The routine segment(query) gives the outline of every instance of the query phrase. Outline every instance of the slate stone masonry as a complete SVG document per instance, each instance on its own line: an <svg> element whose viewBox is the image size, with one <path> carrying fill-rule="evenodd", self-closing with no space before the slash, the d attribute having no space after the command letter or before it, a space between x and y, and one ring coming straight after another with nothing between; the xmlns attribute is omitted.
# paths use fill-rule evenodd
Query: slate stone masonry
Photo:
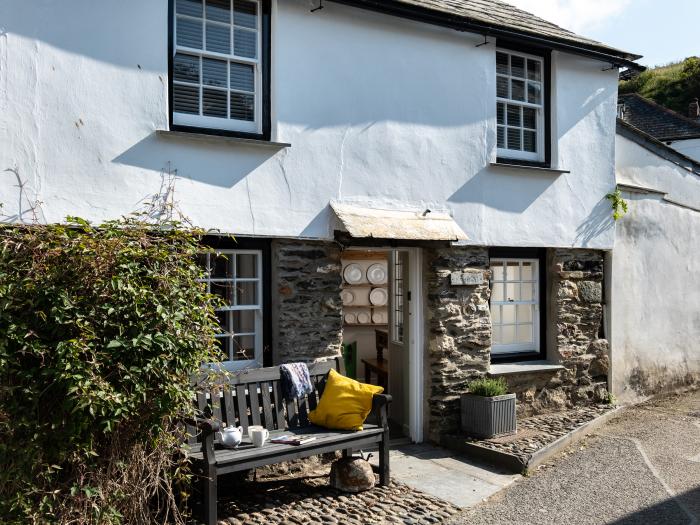
<svg viewBox="0 0 700 525"><path fill-rule="evenodd" d="M341 271L340 248L336 243L298 240L277 240L272 243L273 345L273 360L275 364L293 361L311 362L339 355L341 351L342 333Z"/></svg>

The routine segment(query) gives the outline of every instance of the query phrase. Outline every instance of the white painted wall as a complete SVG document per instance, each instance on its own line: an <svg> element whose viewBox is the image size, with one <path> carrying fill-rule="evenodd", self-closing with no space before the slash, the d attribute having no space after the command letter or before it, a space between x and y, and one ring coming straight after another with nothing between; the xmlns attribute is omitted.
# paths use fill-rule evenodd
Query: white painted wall
<svg viewBox="0 0 700 525"><path fill-rule="evenodd" d="M669 145L677 151L699 162L700 162L700 139L687 139L689 140L675 141Z"/></svg>
<svg viewBox="0 0 700 525"><path fill-rule="evenodd" d="M613 167L617 77L594 60L554 53L554 166L572 171L563 175L490 167L495 157L495 58L493 45L474 47L483 38L329 3L322 11L310 14L311 0L279 0L274 10L273 45L273 139L293 145L280 151L236 144L160 138L153 131L167 128L167 0L104 2L88 0L6 0L0 4L0 200L4 220L30 220L34 202L39 221L60 221L70 214L101 222L136 210L161 189L163 169L177 169L175 197L181 210L198 225L244 235L331 238L334 224L328 204L331 198L397 207L409 203L435 209L448 208L474 243L487 245L612 247L614 236L604 195L615 185ZM24 186L21 193L12 171L16 170Z"/></svg>
<svg viewBox="0 0 700 525"><path fill-rule="evenodd" d="M615 248L612 253L612 274L610 314L613 393L623 401L634 401L646 395L691 379L700 380L700 261L697 256L700 243L700 212L671 203L658 194L625 191L624 196L629 204L629 213L617 223ZM700 177L691 173L652 153L626 138L617 135L617 183L639 186L666 193L667 198L700 209Z"/></svg>

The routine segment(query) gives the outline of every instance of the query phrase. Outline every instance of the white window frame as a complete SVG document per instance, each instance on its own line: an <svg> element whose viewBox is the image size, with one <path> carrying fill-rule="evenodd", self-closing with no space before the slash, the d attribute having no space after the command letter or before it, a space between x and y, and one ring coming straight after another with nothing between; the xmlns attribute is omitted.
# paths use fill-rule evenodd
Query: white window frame
<svg viewBox="0 0 700 525"><path fill-rule="evenodd" d="M256 255L256 277L244 278L235 276L224 278L216 278L208 277L201 280L207 283L207 291L211 292L211 282L231 282L235 288L236 283L257 282L257 291L256 304L237 305L233 304L217 309L217 312L232 312L250 310L255 310L255 333L248 332L234 335L242 336L249 335L255 335L255 346L253 359L247 360L224 360L221 364L224 369L231 371L235 371L247 368L263 367L264 310L263 303L264 294L263 265L263 250L232 249L218 249L212 252L206 252L208 263L212 256L216 257L222 255L234 259L238 255ZM215 337L233 339L234 334L220 333ZM208 264L207 272L211 271L211 265ZM234 301L236 296L234 292Z"/></svg>
<svg viewBox="0 0 700 525"><path fill-rule="evenodd" d="M391 252L392 276L392 298L391 305L392 311L391 320L392 324L391 329L391 338L392 342L401 345L404 341L404 309L407 308L405 293L407 284L404 280L404 269L400 250L394 250ZM400 283L400 291L398 288Z"/></svg>
<svg viewBox="0 0 700 525"><path fill-rule="evenodd" d="M496 80L500 77L508 78L509 96L511 92L511 79L521 80L525 82L524 92L526 101L520 101L509 98L499 97L496 91L497 106L499 102L504 104L504 119L507 119L507 105L532 108L537 111L536 122L536 151L534 152L497 147L497 156L501 158L539 162L545 162L545 102L548 95L545 89L545 77L547 73L545 69L545 59L541 56L518 52L507 49L497 48L495 52L523 58L527 60L537 60L540 64L540 71L541 77L539 81L541 98L539 104L527 102L528 91L527 68L525 64L525 78L512 76L499 73L496 66ZM525 144L523 135L524 123L521 109L521 147ZM505 124L501 125L496 122L496 128L503 127L506 138L508 126ZM495 59L498 54L493 54Z"/></svg>
<svg viewBox="0 0 700 525"><path fill-rule="evenodd" d="M532 323L533 327L533 343L496 344L492 344L491 351L492 355L507 355L515 353L537 353L541 352L540 329L540 286L539 259L523 258L492 258L489 265L490 270L496 262L504 265L504 281L496 281L492 272L490 284L492 291L494 282L502 282L504 285L504 295L505 293L505 282L514 283L532 283L534 288L533 293L533 299L529 301L516 301L505 298L501 300L495 300L492 293L490 301L490 308L492 312L494 307L504 305L533 305ZM521 272L519 281L506 281L506 263L512 263L517 261L521 269L523 263L532 263L533 280L523 280ZM514 323L502 323L503 318L501 315L501 322L496 326L511 325ZM517 333L517 307L516 312L515 324ZM497 325L493 322L493 313L492 314L492 327Z"/></svg>
<svg viewBox="0 0 700 525"><path fill-rule="evenodd" d="M262 134L262 93L263 89L262 70L262 31L263 6L261 0L246 0L257 5L257 14L256 41L257 57L253 59L248 57L241 57L234 54L234 23L230 23L231 33L230 39L231 45L231 54L227 54L205 50L206 44L206 33L207 23L218 24L217 21L206 20L206 0L202 0L202 19L177 13L177 0L172 0L174 4L173 13L173 38L172 61L178 52L193 56L223 60L227 60L227 88L206 85L207 89L221 90L227 92L227 114L230 114L230 93L237 90L230 88L230 61L254 66L254 121L249 121L203 115L203 90L205 86L202 81L203 69L200 62L199 72L200 76L199 84L190 83L174 79L174 71L171 71L173 87L178 84L199 88L199 115L176 112L174 108L174 100L170 101L173 106L172 116L174 125L178 125L257 134ZM202 21L202 49L191 48L177 44L178 18L187 19L195 21ZM234 0L229 0L232 18ZM224 22L218 25L226 25ZM246 94L250 92L240 92Z"/></svg>

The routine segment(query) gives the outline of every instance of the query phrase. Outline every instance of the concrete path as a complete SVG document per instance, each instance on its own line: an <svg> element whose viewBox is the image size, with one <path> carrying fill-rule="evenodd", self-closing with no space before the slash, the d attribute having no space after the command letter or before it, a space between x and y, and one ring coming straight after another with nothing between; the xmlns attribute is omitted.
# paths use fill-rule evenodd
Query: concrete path
<svg viewBox="0 0 700 525"><path fill-rule="evenodd" d="M391 450L390 457L392 479L428 494L449 502L459 507L465 508L476 504L498 492L522 476L508 473L499 468L481 464L441 448L425 444L418 445L404 445ZM376 453L370 461L377 464Z"/></svg>
<svg viewBox="0 0 700 525"><path fill-rule="evenodd" d="M658 524L673 525L700 524L700 391L679 395L627 409L584 441L573 446L528 478L524 478L487 501L466 510L450 523L475 525L550 524Z"/></svg>

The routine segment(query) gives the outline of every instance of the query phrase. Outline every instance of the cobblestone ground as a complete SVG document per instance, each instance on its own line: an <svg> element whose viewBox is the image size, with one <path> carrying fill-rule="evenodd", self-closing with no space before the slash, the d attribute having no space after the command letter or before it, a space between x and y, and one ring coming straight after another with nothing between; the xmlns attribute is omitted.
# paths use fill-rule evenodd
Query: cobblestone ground
<svg viewBox="0 0 700 525"><path fill-rule="evenodd" d="M221 503L220 516L230 516L219 521L219 525L279 524L284 525L319 524L409 524L421 525L441 523L453 517L460 510L451 504L408 487L402 484L393 483L387 487L380 487L358 494L343 493L329 486L327 474L304 478L242 482L235 487L235 495Z"/></svg>
<svg viewBox="0 0 700 525"><path fill-rule="evenodd" d="M476 438L469 441L482 446L512 454L525 461L535 452L586 423L608 412L614 408L612 405L594 405L555 413L518 419L518 432L513 435L481 440Z"/></svg>

